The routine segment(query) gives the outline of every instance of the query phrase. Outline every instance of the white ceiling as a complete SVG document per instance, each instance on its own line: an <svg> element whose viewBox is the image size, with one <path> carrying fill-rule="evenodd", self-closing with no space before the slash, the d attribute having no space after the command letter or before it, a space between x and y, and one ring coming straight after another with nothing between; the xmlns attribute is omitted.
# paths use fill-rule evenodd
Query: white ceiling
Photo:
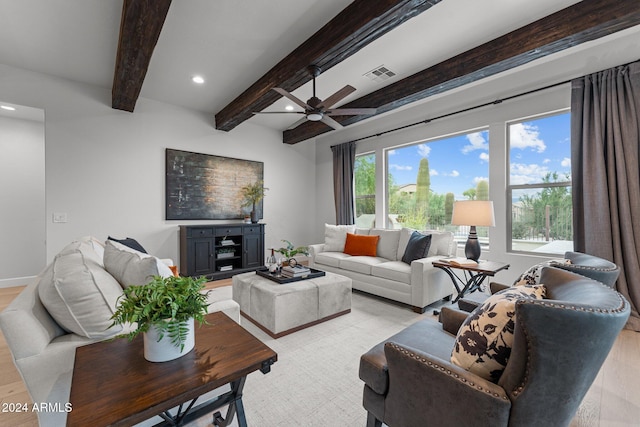
<svg viewBox="0 0 640 427"><path fill-rule="evenodd" d="M215 114L349 4L351 0L173 0L141 91L141 96ZM358 90L343 101L347 102L536 20L577 2L572 0L444 0L438 4L369 45L348 59L322 74L317 81L318 96L323 99L348 83ZM0 0L0 63L45 73L110 89L112 85L122 6L122 0ZM264 115L252 118L251 122L282 130L298 119L293 115ZM398 75L382 83L376 83L363 76L367 71L384 64ZM638 44L620 54L622 58L637 59L640 55ZM293 93L304 101L311 96L311 85L307 84ZM207 79L204 85L195 85L190 79L196 73ZM282 111L287 102L280 100L267 110ZM598 53L590 53L591 66L597 68ZM632 39L640 34L640 27L626 32Z"/></svg>

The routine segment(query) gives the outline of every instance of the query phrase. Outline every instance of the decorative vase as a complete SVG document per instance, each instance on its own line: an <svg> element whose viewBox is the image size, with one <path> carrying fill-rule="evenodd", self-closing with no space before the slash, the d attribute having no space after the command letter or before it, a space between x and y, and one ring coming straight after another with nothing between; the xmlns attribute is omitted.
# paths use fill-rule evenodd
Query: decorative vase
<svg viewBox="0 0 640 427"><path fill-rule="evenodd" d="M181 351L180 347L173 344L166 331L163 337L159 340L160 333L155 325L151 325L148 331L143 333L144 353L145 359L151 362L163 362L176 359L190 352L195 347L194 326L194 319L192 318L184 322L188 328L187 338Z"/></svg>
<svg viewBox="0 0 640 427"><path fill-rule="evenodd" d="M256 210L255 209L251 211L251 222L255 224L256 222L257 224L259 220L258 218L258 214Z"/></svg>

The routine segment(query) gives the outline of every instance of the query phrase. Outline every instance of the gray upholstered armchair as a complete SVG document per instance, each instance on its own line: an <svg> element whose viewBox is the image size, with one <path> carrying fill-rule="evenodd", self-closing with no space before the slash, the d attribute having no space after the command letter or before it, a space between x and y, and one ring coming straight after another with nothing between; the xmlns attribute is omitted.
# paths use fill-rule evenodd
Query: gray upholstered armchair
<svg viewBox="0 0 640 427"><path fill-rule="evenodd" d="M594 280L561 269L543 268L541 281L546 287L546 299L521 299L516 302L513 344L505 369L498 382L494 383L451 363L450 358L455 338L442 328L456 331L467 313L444 308L442 325L430 319L419 321L373 348L360 358L360 378L365 382L363 404L368 413L367 426L380 426L382 422L391 427L460 425L465 426L514 426L569 425L629 315L629 304L619 293Z"/></svg>

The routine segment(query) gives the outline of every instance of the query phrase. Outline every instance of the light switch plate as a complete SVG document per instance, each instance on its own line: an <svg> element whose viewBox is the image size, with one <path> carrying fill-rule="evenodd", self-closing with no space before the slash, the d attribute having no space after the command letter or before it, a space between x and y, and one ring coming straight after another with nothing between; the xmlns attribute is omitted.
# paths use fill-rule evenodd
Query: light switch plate
<svg viewBox="0 0 640 427"><path fill-rule="evenodd" d="M54 212L53 215L53 222L56 223L67 223L67 213L58 213Z"/></svg>

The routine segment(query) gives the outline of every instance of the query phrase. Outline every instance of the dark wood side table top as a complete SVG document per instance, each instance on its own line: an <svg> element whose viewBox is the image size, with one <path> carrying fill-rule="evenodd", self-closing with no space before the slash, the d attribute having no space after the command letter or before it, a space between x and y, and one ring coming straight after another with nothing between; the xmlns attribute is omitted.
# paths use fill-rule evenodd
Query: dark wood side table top
<svg viewBox="0 0 640 427"><path fill-rule="evenodd" d="M184 356L169 362L153 363L144 359L142 336L138 337L131 342L126 339L104 341L77 348L70 397L72 410L67 417L67 426L131 425L143 421L257 370L266 369L278 359L276 353L222 312L207 315L208 324L195 327L195 349Z"/></svg>
<svg viewBox="0 0 640 427"><path fill-rule="evenodd" d="M511 266L508 264L499 262L484 260L480 260L476 266L454 265L444 260L435 261L434 260L432 264L437 267L443 268L451 268L464 270L481 273L487 276L494 276L498 272L504 269L507 269Z"/></svg>

